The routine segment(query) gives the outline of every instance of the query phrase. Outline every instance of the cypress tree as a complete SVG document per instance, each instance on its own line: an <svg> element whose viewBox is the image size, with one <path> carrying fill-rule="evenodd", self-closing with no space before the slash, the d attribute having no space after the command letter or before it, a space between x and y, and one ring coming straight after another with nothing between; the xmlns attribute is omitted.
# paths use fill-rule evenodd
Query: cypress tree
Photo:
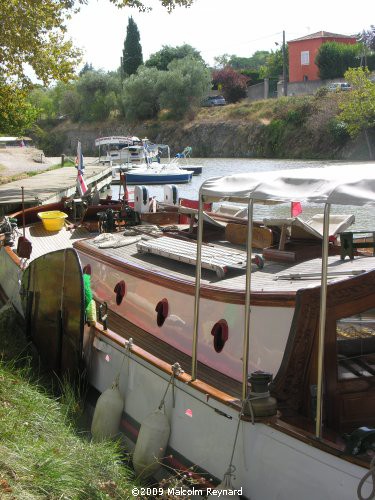
<svg viewBox="0 0 375 500"><path fill-rule="evenodd" d="M127 30L127 34L124 43L123 55L121 63L122 76L129 76L136 73L138 67L143 64L143 60L142 49L140 42L140 36L138 28L135 22L131 16L128 22Z"/></svg>

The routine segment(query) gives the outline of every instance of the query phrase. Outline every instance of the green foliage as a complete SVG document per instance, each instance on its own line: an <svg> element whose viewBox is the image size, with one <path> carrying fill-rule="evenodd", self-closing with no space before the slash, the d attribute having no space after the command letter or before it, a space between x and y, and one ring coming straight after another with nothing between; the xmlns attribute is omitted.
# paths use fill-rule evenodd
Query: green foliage
<svg viewBox="0 0 375 500"><path fill-rule="evenodd" d="M125 39L124 44L123 54L121 62L122 64L121 68L123 76L129 76L135 74L139 66L143 64L143 60L142 49L140 42L140 36L138 28L135 22L131 16L128 22L127 30L127 34Z"/></svg>
<svg viewBox="0 0 375 500"><path fill-rule="evenodd" d="M338 145L344 145L350 137L348 130L347 124L343 121L335 117L329 121L328 126L328 130L335 143Z"/></svg>
<svg viewBox="0 0 375 500"><path fill-rule="evenodd" d="M121 86L119 76L115 73L105 73L102 71L87 71L75 82L66 87L66 89L62 96L60 107L61 114L65 116L69 116L73 121L88 122L103 120L107 119L112 111L117 108L117 96L120 92Z"/></svg>
<svg viewBox="0 0 375 500"><path fill-rule="evenodd" d="M32 134L39 148L43 150L44 154L47 156L57 156L61 155L64 151L65 137L63 133L57 132L44 131L44 130L37 126L34 126L32 130Z"/></svg>
<svg viewBox="0 0 375 500"><path fill-rule="evenodd" d="M231 56L227 64L225 65L229 65L233 68L237 70L252 70L259 71L260 67L266 64L267 59L270 55L270 51L256 51L252 56L247 58L245 57Z"/></svg>
<svg viewBox="0 0 375 500"><path fill-rule="evenodd" d="M27 91L21 88L15 83L6 83L0 76L0 133L5 134L21 135L30 127L37 117L39 112L37 108L27 100Z"/></svg>
<svg viewBox="0 0 375 500"><path fill-rule="evenodd" d="M56 399L51 390L51 376L43 387L41 384L39 363L35 363L36 369L34 374L32 358L26 356L28 348L24 339L24 334L16 319L8 314L4 325L4 308L0 313L0 350L1 354L0 369L1 384L0 389L0 452L1 498L28 499L87 499L98 500L106 498L131 498L132 473L124 463L124 456L120 449L119 443L108 442L92 443L87 435L75 428L75 420L81 409L81 403L77 398L77 392L65 383L60 383L60 398ZM38 383L34 382L38 376Z"/></svg>
<svg viewBox="0 0 375 500"><path fill-rule="evenodd" d="M267 56L265 64L260 67L259 70L260 78L279 78L279 76L283 74L283 51L281 47L279 50L273 51ZM289 60L288 47L286 46L285 51L286 71L288 75L288 68Z"/></svg>
<svg viewBox="0 0 375 500"><path fill-rule="evenodd" d="M268 146L273 154L277 153L280 148L282 144L286 127L285 121L281 119L276 119L271 121L269 125L266 128L266 141Z"/></svg>
<svg viewBox="0 0 375 500"><path fill-rule="evenodd" d="M145 66L150 68L154 67L161 71L165 71L168 69L168 65L175 59L182 59L188 57L199 61L204 64L204 61L199 51L198 51L188 44L182 44L184 45L173 47L168 45L164 45L161 50L151 55L147 61L146 60Z"/></svg>
<svg viewBox="0 0 375 500"><path fill-rule="evenodd" d="M348 131L351 136L355 136L363 130L375 127L375 84L369 80L369 70L361 68L354 68L348 70L345 74L345 79L352 85L352 91L346 93L345 98L340 106L342 112L340 118L347 126Z"/></svg>
<svg viewBox="0 0 375 500"><path fill-rule="evenodd" d="M189 57L175 60L170 63L166 72L160 72L158 83L160 107L168 109L170 117L179 119L188 113L193 111L200 106L202 99L207 93L211 85L211 76L210 72L202 62L196 59Z"/></svg>
<svg viewBox="0 0 375 500"><path fill-rule="evenodd" d="M137 74L133 75L125 80L120 100L121 114L130 121L154 118L157 114L159 110L158 93L158 87L159 71L155 68L148 68L141 66L138 70Z"/></svg>
<svg viewBox="0 0 375 500"><path fill-rule="evenodd" d="M331 79L343 77L346 70L351 67L358 67L360 64L360 60L361 44L356 44L352 45L335 42L326 42L320 46L316 57L315 62L319 69L319 75L321 79Z"/></svg>

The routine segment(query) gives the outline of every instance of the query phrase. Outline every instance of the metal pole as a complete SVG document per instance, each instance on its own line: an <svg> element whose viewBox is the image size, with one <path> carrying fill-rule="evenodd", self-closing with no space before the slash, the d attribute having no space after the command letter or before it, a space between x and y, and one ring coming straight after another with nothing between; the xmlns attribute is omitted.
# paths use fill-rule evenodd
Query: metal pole
<svg viewBox="0 0 375 500"><path fill-rule="evenodd" d="M285 32L283 29L283 42L282 47L283 67L283 95L286 96L287 96L287 80L286 61L286 55L285 36Z"/></svg>
<svg viewBox="0 0 375 500"><path fill-rule="evenodd" d="M324 345L325 335L326 313L327 292L328 260L329 230L330 204L325 204L324 212L323 233L322 256L322 270L321 283L320 306L319 331L318 344L317 386L317 398L316 421L316 429L315 434L317 439L321 439L322 435L322 421L323 399L323 382L324 360Z"/></svg>
<svg viewBox="0 0 375 500"><path fill-rule="evenodd" d="M243 357L242 391L242 401L246 400L248 389L248 376L249 354L249 343L250 311L251 278L252 255L253 227L253 200L249 198L248 207L247 241L247 253L246 276L245 310L244 319Z"/></svg>
<svg viewBox="0 0 375 500"><path fill-rule="evenodd" d="M192 380L196 380L197 376L197 356L198 338L199 316L199 304L201 280L201 256L203 232L203 199L200 187L199 194L198 226L197 243L196 263L195 286L194 318L193 336L192 351L192 363L191 374Z"/></svg>

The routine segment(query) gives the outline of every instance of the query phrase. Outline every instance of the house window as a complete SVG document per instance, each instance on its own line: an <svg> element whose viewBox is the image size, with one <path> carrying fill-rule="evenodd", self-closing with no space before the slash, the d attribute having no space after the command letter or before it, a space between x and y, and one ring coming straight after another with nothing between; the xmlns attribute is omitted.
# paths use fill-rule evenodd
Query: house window
<svg viewBox="0 0 375 500"><path fill-rule="evenodd" d="M301 54L301 65L309 65L309 51L302 51Z"/></svg>
<svg viewBox="0 0 375 500"><path fill-rule="evenodd" d="M342 318L336 322L336 329L338 364L338 380L352 379L359 377L370 377L375 375L375 308L363 312L350 317Z"/></svg>

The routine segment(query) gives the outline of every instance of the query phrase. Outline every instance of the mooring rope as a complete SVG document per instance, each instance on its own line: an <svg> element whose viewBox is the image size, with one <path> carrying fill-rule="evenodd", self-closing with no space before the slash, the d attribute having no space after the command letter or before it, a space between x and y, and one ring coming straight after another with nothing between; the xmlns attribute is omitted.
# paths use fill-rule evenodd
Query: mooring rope
<svg viewBox="0 0 375 500"><path fill-rule="evenodd" d="M360 481L358 485L357 491L357 495L359 500L373 500L375 497L375 454L371 461L369 470L363 477ZM369 496L365 498L362 494L362 490L365 483L369 477L372 477L372 489Z"/></svg>

